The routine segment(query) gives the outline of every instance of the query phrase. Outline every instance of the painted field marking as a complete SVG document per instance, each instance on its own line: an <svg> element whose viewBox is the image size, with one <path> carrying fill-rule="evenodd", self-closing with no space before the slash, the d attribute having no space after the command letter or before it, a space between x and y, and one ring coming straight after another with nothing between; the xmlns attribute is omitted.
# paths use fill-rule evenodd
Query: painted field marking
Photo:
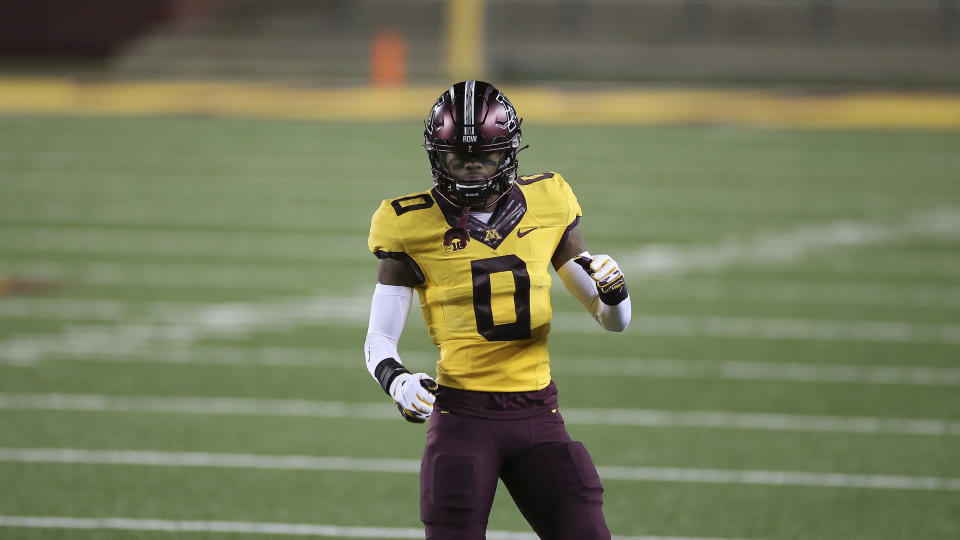
<svg viewBox="0 0 960 540"><path fill-rule="evenodd" d="M159 413L163 414L272 416L366 420L396 420L396 411L379 402L357 402L175 396L135 396L91 394L25 393L0 393L0 409L88 412ZM825 416L764 413L745 413L706 411L681 411L638 409L563 408L561 413L568 424L649 427L679 427L719 429L843 433L852 434L895 434L917 436L960 436L960 421L940 419Z"/></svg>
<svg viewBox="0 0 960 540"><path fill-rule="evenodd" d="M126 170L122 172L77 170L74 166L68 170L30 171L9 171L10 181L5 194L8 201L20 198L36 198L38 209L62 207L59 201L83 195L83 200L67 211L73 212L90 204L102 204L98 196L111 201L128 200L134 205L123 214L138 210L146 198L164 200L170 203L184 202L188 208L199 200L248 204L263 203L265 194L270 193L265 202L303 210L322 204L329 205L332 201L316 190L317 177L312 171L293 175L274 171L234 172L216 173L193 171L160 171ZM795 180L788 183L770 182L783 170L775 169L768 172L755 171L755 180L746 185L733 182L718 186L715 179L710 183L667 183L663 185L627 183L614 186L620 192L630 192L630 204L660 209L701 207L717 210L717 200L724 201L723 208L746 209L748 213L774 214L773 209L795 214L799 200L805 209L844 215L842 211L851 207L882 211L902 204L903 195L917 193L908 189L897 189L864 193L861 188L843 189L835 179L849 176L842 173L826 176L819 181L834 181L812 187ZM352 186L382 192L383 183L379 179L357 178L351 181ZM379 200L344 198L336 201L363 208L371 215ZM947 175L939 182L927 182L926 189L947 189L953 186ZM189 186L190 199L175 196L185 189L169 190L171 186ZM623 201L611 200L607 206L621 206ZM389 159L391 165L406 158ZM408 181L407 185L413 190L418 184ZM931 196L930 201L935 203L942 200ZM738 171L734 180L744 178ZM371 158L362 158L368 165ZM350 166L341 163L345 170Z"/></svg>
<svg viewBox="0 0 960 540"><path fill-rule="evenodd" d="M256 195L270 192L272 201L289 194L290 199L278 199L288 204L299 206L295 195L314 195L313 202L323 202L318 189L317 167L329 165L329 161L303 163L303 172L288 172L265 166L263 160L254 161L247 169L236 171L236 161L218 169L226 172L210 172L210 161L204 161L200 170L169 170L169 166L120 163L104 169L88 159L66 167L52 167L46 161L33 170L11 170L8 195L12 197L47 197L83 194L128 197L132 195L166 197L189 191L191 200L227 197L231 200L256 201ZM671 167L666 180L654 178L648 183L623 182L611 184L620 193L630 193L641 204L644 199L665 200L681 197L703 202L724 200L723 208L758 207L768 200L772 208L795 209L799 200L809 209L817 210L849 208L852 204L859 208L880 209L918 192L893 181L914 174L915 169L902 169L880 190L867 193L857 184L849 188L837 180L859 180L858 176L847 171L830 170L820 174L808 172L792 176L779 166L753 167L746 170L711 172L708 181L691 182L684 178L718 168L711 163L682 169ZM337 169L324 172L343 175L360 166L370 166L378 160L372 156L350 157L337 154ZM384 183L378 178L355 176L350 181L350 187L383 191ZM420 155L408 154L379 160L382 168L405 162L420 163ZM953 188L947 174L936 180L926 178L922 187L929 190ZM605 170L628 175L636 169L630 165L617 166L608 162ZM405 185L413 190L428 188L430 183L415 183L409 178L404 178ZM371 214L379 200L367 200L375 205L368 208ZM43 152L42 159L46 160L49 153ZM609 205L618 205L618 201L609 201ZM683 182L673 181L679 175ZM621 158L618 154L607 159ZM170 190L170 185L181 189Z"/></svg>
<svg viewBox="0 0 960 540"><path fill-rule="evenodd" d="M630 293L638 296L668 299L690 299L715 301L810 305L892 306L927 307L960 307L960 287L948 285L865 283L861 281L815 281L757 279L753 280L698 277L671 278L651 280L643 290ZM946 275L959 274L960 258L955 261L939 258L921 257L917 260L911 260L906 264L894 263L892 255L890 260L885 261L878 267L860 268L873 274L896 268L899 273L934 273ZM835 262L830 262L830 268L837 269ZM898 261L905 262L904 257L900 256Z"/></svg>
<svg viewBox="0 0 960 540"><path fill-rule="evenodd" d="M191 200L162 191L146 192L124 191L116 188L122 179L130 180L130 175L118 175L116 185L104 184L97 193L89 193L90 185L85 183L88 191L70 191L70 185L61 183L42 190L34 185L15 193L9 190L5 193L5 201L16 201L22 204L41 205L53 199L83 203L90 200L135 205L152 204L171 205L201 202L219 205L281 205L295 213L315 211L320 204L330 205L330 201L300 197L281 198L274 191L272 198L264 199L264 188L244 191L232 190L226 195L223 190L207 193L191 192ZM759 194L745 188L737 196L737 200L725 200L722 209L737 215L745 215L754 220L784 216L809 217L809 213L836 215L842 215L854 205L861 212L888 213L901 207L903 202L900 196L863 195L855 199L840 199L822 193L808 200L804 207L805 212L797 212L797 195L788 193L775 197ZM697 198L684 193L682 197L668 188L646 188L648 197L639 196L630 199L630 211L641 209L657 212L683 211L716 213L719 192L715 190ZM219 179L205 175L190 175L192 184ZM362 211L365 218L372 214L375 208L365 204ZM359 205L357 200L341 200L336 205ZM613 208L627 205L621 201L610 201L607 206ZM411 192L424 186L420 184L409 186ZM35 182L44 182L44 177L38 177ZM396 193L381 193L384 198ZM729 196L729 192L723 191L723 196ZM380 201L367 199L375 204Z"/></svg>
<svg viewBox="0 0 960 540"><path fill-rule="evenodd" d="M258 228L300 234L311 229L321 236L329 234L328 229L346 223L363 223L367 214L372 214L371 205L339 207L324 206L322 213L303 205L262 202L235 203L219 200L213 205L209 201L155 202L148 204L135 199L125 204L112 199L108 201L89 201L49 200L26 205L23 201L8 201L0 203L0 233L9 226L25 227L24 223L50 225L73 225L79 223L92 227L130 228L137 226L195 228L215 227Z"/></svg>
<svg viewBox="0 0 960 540"><path fill-rule="evenodd" d="M30 318L59 320L81 314L84 306L89 305L91 316L97 320L120 323L106 328L88 327L82 324L73 325L60 335L53 335L50 340L91 341L90 333L98 340L110 336L110 341L101 342L128 346L135 342L162 339L183 343L197 340L206 335L244 335L257 331L294 328L307 325L361 328L367 324L369 298L364 295L338 297L319 294L310 297L295 297L265 302L198 303L194 302L154 302L146 304L147 312L133 323L121 304L110 300L13 298L0 303L0 317ZM960 344L960 324L913 323L898 321L868 321L816 319L634 314L627 332L641 335L786 340L814 340L838 342ZM577 334L605 332L599 325L590 323L588 314L580 312L554 312L551 324L553 332Z"/></svg>
<svg viewBox="0 0 960 540"><path fill-rule="evenodd" d="M0 262L0 275L51 279L60 282L114 286L163 287L196 287L231 290L306 291L315 289L319 283L309 264L299 265L268 265L260 263L184 263L167 261L147 263L137 262L67 262L37 259ZM677 299L748 301L760 303L792 304L909 306L924 307L960 307L960 287L951 285L936 285L909 283L866 283L862 281L782 280L759 279L747 281L743 278L725 279L697 276L671 277L665 274L647 276L648 286L632 293L638 297ZM908 259L893 256L884 260L871 260L871 267L858 269L872 274L923 275L937 274L956 275L960 262L944 257L919 256ZM829 263L830 269L854 272L854 267L844 269L835 261ZM559 280L553 280L554 289L564 289Z"/></svg>
<svg viewBox="0 0 960 540"><path fill-rule="evenodd" d="M367 297L354 301L317 297L276 303L231 303L174 310L176 322L164 326L156 323L169 321L171 310L105 329L74 325L47 340L60 350L63 344L110 343L122 348L158 341L189 343L208 335L244 335L254 331L319 323L361 327L365 324ZM788 340L792 339L838 341L935 343L960 343L960 325L864 321L838 321L766 318L688 317L653 315L638 315L633 320L631 332L650 335ZM716 269L736 262L734 258L787 261L823 247L861 245L901 238L912 234L955 235L960 228L960 219L943 209L910 214L899 226L882 226L847 222L763 237L761 242L716 246L701 250L689 248L679 257L661 252L652 259L637 255L649 263L645 271L675 273L690 270ZM15 339L2 344L6 349L16 351L18 361L29 362L42 353L36 347L46 344L36 338ZM584 323L584 315L557 313L553 323L553 329L563 332L601 331L598 327ZM31 304L3 303L8 316L22 317L44 307ZM162 236L160 246L165 253L182 255L183 244L173 235ZM201 233L192 237L204 249L219 241L217 234ZM61 243L63 230L51 229L44 232L48 241ZM292 241L286 246L300 254L301 246ZM94 229L94 244L100 242L98 229ZM115 310L115 305L106 310L105 318ZM136 247L141 242L132 242L126 248ZM244 236L234 236L242 243Z"/></svg>
<svg viewBox="0 0 960 540"><path fill-rule="evenodd" d="M279 290L302 291L315 289L318 284L317 278L311 275L309 266L299 266L223 263L193 263L165 262L142 263L138 262L68 262L36 260L21 262L0 261L0 271L8 275L49 279L57 282L115 286L160 287L196 287L219 290Z"/></svg>
<svg viewBox="0 0 960 540"><path fill-rule="evenodd" d="M896 224L884 224L850 220L841 220L798 227L781 231L761 232L749 238L730 238L715 244L698 246L653 245L619 258L626 274L675 274L694 271L701 272L716 272L733 266L762 263L784 264L790 263L812 254L838 248L853 248L885 244L912 238L960 238L960 209L952 206L910 212Z"/></svg>
<svg viewBox="0 0 960 540"><path fill-rule="evenodd" d="M351 255L358 259L367 260L373 258L366 249L367 237L359 235L323 233L261 232L228 232L152 230L120 230L109 228L3 227L0 239L0 248L28 252L43 252L113 254L163 255L180 257L191 256L229 256L248 257L260 260L277 259L320 261L328 258L328 253L336 253L339 260Z"/></svg>
<svg viewBox="0 0 960 540"><path fill-rule="evenodd" d="M67 225L75 229L80 222L84 228L109 228L117 232L128 231L133 234L143 231L145 226L159 230L177 229L181 230L204 229L212 226L230 229L263 229L275 234L314 234L322 238L329 235L330 231L349 227L356 231L366 230L375 206L352 204L346 207L324 204L322 213L316 210L323 203L313 203L311 207L295 203L257 203L252 200L245 203L218 200L199 203L195 200L182 203L154 201L147 205L143 200L136 200L129 205L119 204L111 198L108 203L100 202L53 200L27 204L20 200L0 202L0 234L11 228L18 234L25 228L38 229ZM711 220L689 218L679 222L656 216L643 216L632 220L632 226L648 235L656 234L662 237L701 237L715 234L716 226ZM763 216L753 219L755 225L763 225Z"/></svg>
<svg viewBox="0 0 960 540"><path fill-rule="evenodd" d="M739 413L708 411L675 411L628 409L564 409L564 419L570 423L590 425L598 425L683 427L758 430L848 433L875 434L880 433L914 435L960 435L960 421L934 419L826 416L765 413Z"/></svg>
<svg viewBox="0 0 960 540"><path fill-rule="evenodd" d="M0 149L0 163L14 156L32 156L30 175L72 176L82 166L84 174L119 176L116 171L132 170L134 179L141 173L170 167L170 154L176 154L178 170L199 166L206 170L236 170L239 164L246 165L237 175L217 174L214 178L265 183L298 181L315 186L316 176L311 175L317 167L334 161L349 168L358 163L395 164L399 160L419 161L421 157L404 149L385 149L373 155L359 151L368 140L343 134L340 147L298 147L289 146L266 148L257 143L244 147L219 145L212 141L189 141L166 139L148 147L124 145L127 141L114 140L108 145L98 145L87 148L58 146L50 147L9 144ZM851 160L832 161L829 169L810 169L796 170L784 167L782 163L796 163L796 147L783 139L762 141L748 137L735 139L740 145L759 150L737 156L736 179L749 181L746 187L769 188L777 186L776 180L788 178L793 186L798 179L821 181L840 177L866 180L875 178L867 175L862 165ZM649 164L646 170L652 172L678 172L695 177L705 169L716 169L729 164L730 156L722 153L688 153L681 162L672 162L666 167ZM905 176L915 173L916 161L924 158L910 153L911 162L899 156L883 153L872 156L874 162L881 165L884 172ZM647 138L634 152L649 158L660 157L666 152L684 152L674 141ZM594 159L605 162L606 170L625 172L633 167L628 163L612 163L613 159L622 157L619 149L605 147L591 153ZM817 186L833 192L858 191L864 199L876 195L875 191L864 191L860 185L849 186L829 182ZM686 178L681 188L716 188L715 178ZM566 141L553 141L553 150L565 153L582 151L581 147ZM829 157L848 157L847 152L860 151L856 146L833 147ZM643 185L673 185L674 178L646 178ZM924 183L928 187L952 187L945 172L937 183ZM722 137L728 146L736 135L714 133L713 138ZM895 184L883 187L909 191L912 185ZM169 178L183 182L193 174L175 176L168 172ZM732 172L720 170L721 178L726 181ZM942 155L945 160L956 162L956 155ZM635 185L628 177L619 185ZM272 175L262 175L261 171L272 171ZM287 171L299 171L304 173L292 175ZM701 143L697 141L686 145L690 147Z"/></svg>
<svg viewBox="0 0 960 540"><path fill-rule="evenodd" d="M388 459L327 456L236 454L219 453L73 449L55 448L0 448L0 461L20 463L48 463L193 467L215 467L249 469L403 473L416 474L420 473L420 461L413 459ZM691 468L639 467L619 467L597 466L600 477L609 480L653 482L735 484L756 485L937 491L960 491L960 478L801 472L795 471L729 470Z"/></svg>
<svg viewBox="0 0 960 540"><path fill-rule="evenodd" d="M219 174L183 171L78 171L73 169L61 171L20 171L8 173L11 181L5 192L8 201L32 197L40 210L59 201L81 198L75 205L84 208L89 204L102 204L102 200L131 202L131 212L147 201L183 202L189 207L199 201L248 205L264 202L304 211L336 202L367 209L362 214L369 218L380 201L374 198L366 200L344 197L330 201L331 192L316 191L317 177L311 173L292 175L272 172L247 175L230 172ZM908 190L866 193L857 189L837 189L836 182L830 187L812 187L798 183L771 184L770 179L779 169L766 174L757 174L757 181L747 185L706 183L657 185L629 183L615 186L618 192L628 192L630 207L648 207L663 212L665 208L685 209L700 208L716 211L720 200L724 209L743 209L746 214L774 215L795 214L799 200L806 210L844 215L843 210L852 208L887 212L903 204L903 195L915 193ZM383 183L376 179L355 178L350 185L382 194L386 199L391 194L382 191ZM953 187L946 175L943 180L926 189ZM189 186L190 199L178 195L188 189L170 190L171 186ZM623 207L624 200L610 200L606 206ZM430 185L407 183L411 190L422 189ZM930 201L935 204L942 200L931 196ZM825 178L836 180L836 175Z"/></svg>
<svg viewBox="0 0 960 540"><path fill-rule="evenodd" d="M177 532L194 532L329 537L403 539L424 539L424 530L419 528L373 527L357 527L334 525L302 523L224 521L198 521L155 519L138 519L114 517L100 518L89 518L54 516L18 516L0 515L0 527L19 528L148 531ZM613 540L743 540L747 539L667 536L632 536L612 535ZM539 540L535 534L530 533L494 530L488 530L485 537L491 540Z"/></svg>
<svg viewBox="0 0 960 540"><path fill-rule="evenodd" d="M823 383L940 386L960 386L960 368L900 366L882 366L847 364L816 364L795 362L722 360L717 362L682 359L626 358L571 357L558 356L551 363L551 371L561 374L575 374L583 376L645 377L689 379L736 380L808 383Z"/></svg>
<svg viewBox="0 0 960 540"><path fill-rule="evenodd" d="M937 386L960 386L960 368L886 365L830 364L773 361L701 360L666 358L568 356L553 354L551 358L551 371L556 374L574 374L583 376L764 381L781 382ZM34 342L22 338L0 343L0 364L47 361L79 361L133 364L146 363L235 367L264 366L357 370L357 350L299 347L257 347L196 345L179 347L154 344L126 347L114 344L99 348L95 342L79 346L73 344ZM437 352L405 351L402 356L407 365L432 367L437 362Z"/></svg>
<svg viewBox="0 0 960 540"><path fill-rule="evenodd" d="M149 312L125 312L126 304L109 301L78 299L64 301L66 316L82 312L88 306L94 319L99 316L99 320L119 323L109 325L71 324L55 334L38 337L15 336L0 342L0 349L5 349L14 361L35 362L46 346L61 350L65 347L74 347L80 350L109 350L169 343L187 344L212 336L242 336L261 331L286 330L307 324L323 324L327 326L358 328L365 326L369 313L368 298L360 303L357 296L343 297L317 295L313 297L297 297L265 302L238 302L216 303L159 301L148 303ZM12 298L0 303L0 316L24 318L52 309L53 314L60 311L55 299L42 300L31 298Z"/></svg>
<svg viewBox="0 0 960 540"><path fill-rule="evenodd" d="M782 340L875 343L927 343L960 344L960 324L946 324L911 323L896 321L864 321L782 318L760 318L707 316L703 317L633 314L628 332L643 335L659 336L700 337ZM579 318L562 313L555 317L550 328L555 331L573 333L598 333L604 331L598 326L585 326Z"/></svg>
<svg viewBox="0 0 960 540"><path fill-rule="evenodd" d="M828 273L861 275L866 274L881 274L909 276L914 275L921 276L925 275L942 276L960 278L960 256L953 252L952 244L947 244L942 248L950 252L921 253L913 252L897 252L885 253L879 256L872 254L861 257L852 258L819 256L809 262L798 270L814 267Z"/></svg>
<svg viewBox="0 0 960 540"><path fill-rule="evenodd" d="M683 246L671 244L655 244L618 256L627 275L676 275L688 272L716 272L732 266L747 264L787 264L819 252L884 244L912 238L960 238L960 209L952 206L912 212L893 225L850 220L841 220L792 228L782 231L763 231L748 237L731 237L714 244ZM53 251L75 253L141 254L178 256L199 255L240 256L261 259L265 257L311 261L328 258L330 253L336 253L338 259L366 259L371 256L363 249L367 239L360 235L285 233L249 233L154 230L140 231L105 228L4 227L0 247L31 252ZM938 264L935 269L953 275L957 273L955 266ZM918 269L916 263L902 263L915 273ZM323 246L323 249L309 249L309 246Z"/></svg>

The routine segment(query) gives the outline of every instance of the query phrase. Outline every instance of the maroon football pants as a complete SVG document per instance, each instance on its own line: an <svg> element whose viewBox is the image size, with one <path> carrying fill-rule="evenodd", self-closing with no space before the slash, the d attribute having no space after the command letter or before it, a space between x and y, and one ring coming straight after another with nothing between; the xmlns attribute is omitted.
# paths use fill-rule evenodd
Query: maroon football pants
<svg viewBox="0 0 960 540"><path fill-rule="evenodd" d="M602 486L594 464L582 443L571 440L558 411L533 417L509 420L484 418L436 410L430 421L420 474L421 519L426 526L426 540L484 540L488 518L499 478L503 481L521 512L542 540L609 540L611 536L602 513Z"/></svg>

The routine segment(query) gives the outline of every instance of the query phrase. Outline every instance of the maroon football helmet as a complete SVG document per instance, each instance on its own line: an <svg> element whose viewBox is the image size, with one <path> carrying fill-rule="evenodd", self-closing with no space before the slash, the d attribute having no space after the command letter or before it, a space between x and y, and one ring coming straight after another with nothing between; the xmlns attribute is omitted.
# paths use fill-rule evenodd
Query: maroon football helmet
<svg viewBox="0 0 960 540"><path fill-rule="evenodd" d="M516 181L518 164L516 157L521 141L521 121L511 103L504 94L487 82L470 80L456 83L440 96L433 106L425 123L424 146L428 154L434 182L439 192L461 206L480 208L486 206L491 195L501 196L509 191ZM505 151L495 174L482 180L460 181L445 168L441 153L448 152L486 153L500 150Z"/></svg>

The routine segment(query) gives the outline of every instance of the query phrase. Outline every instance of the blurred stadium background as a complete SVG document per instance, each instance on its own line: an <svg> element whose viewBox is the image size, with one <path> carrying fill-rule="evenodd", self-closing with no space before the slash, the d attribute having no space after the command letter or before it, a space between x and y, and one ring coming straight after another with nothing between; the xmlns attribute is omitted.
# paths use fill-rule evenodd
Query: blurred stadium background
<svg viewBox="0 0 960 540"><path fill-rule="evenodd" d="M605 480L608 523L618 539L957 539L960 535L960 3L955 0L253 0L0 0L0 529L0 539L218 538L420 538L416 475L425 429L404 423L363 369L361 347L376 263L365 247L370 216L381 200L430 186L419 121L446 84L478 77L502 86L525 118L524 172L561 171L581 198L584 232L594 251L611 253L622 263L635 299L634 322L624 335L603 335L561 288L554 296L553 356L563 413L574 436L587 442ZM533 538L505 491L497 495L488 538ZM412 314L401 348L407 364L430 371L436 358L417 313Z"/></svg>

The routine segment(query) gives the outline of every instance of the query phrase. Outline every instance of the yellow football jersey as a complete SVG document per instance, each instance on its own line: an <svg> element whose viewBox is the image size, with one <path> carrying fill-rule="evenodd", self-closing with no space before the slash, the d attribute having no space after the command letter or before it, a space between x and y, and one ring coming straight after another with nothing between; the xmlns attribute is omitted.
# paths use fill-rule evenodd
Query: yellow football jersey
<svg viewBox="0 0 960 540"><path fill-rule="evenodd" d="M477 391L534 391L548 386L550 379L547 339L552 314L550 300L551 277L547 270L553 255L582 212L570 187L557 172L520 177L488 224L471 215L465 227L470 237L466 244L443 245L444 234L458 221L459 209L433 190L384 201L373 215L368 247L378 258L399 258L411 262L422 283L417 286L423 315L432 341L441 350L436 373L439 385Z"/></svg>

